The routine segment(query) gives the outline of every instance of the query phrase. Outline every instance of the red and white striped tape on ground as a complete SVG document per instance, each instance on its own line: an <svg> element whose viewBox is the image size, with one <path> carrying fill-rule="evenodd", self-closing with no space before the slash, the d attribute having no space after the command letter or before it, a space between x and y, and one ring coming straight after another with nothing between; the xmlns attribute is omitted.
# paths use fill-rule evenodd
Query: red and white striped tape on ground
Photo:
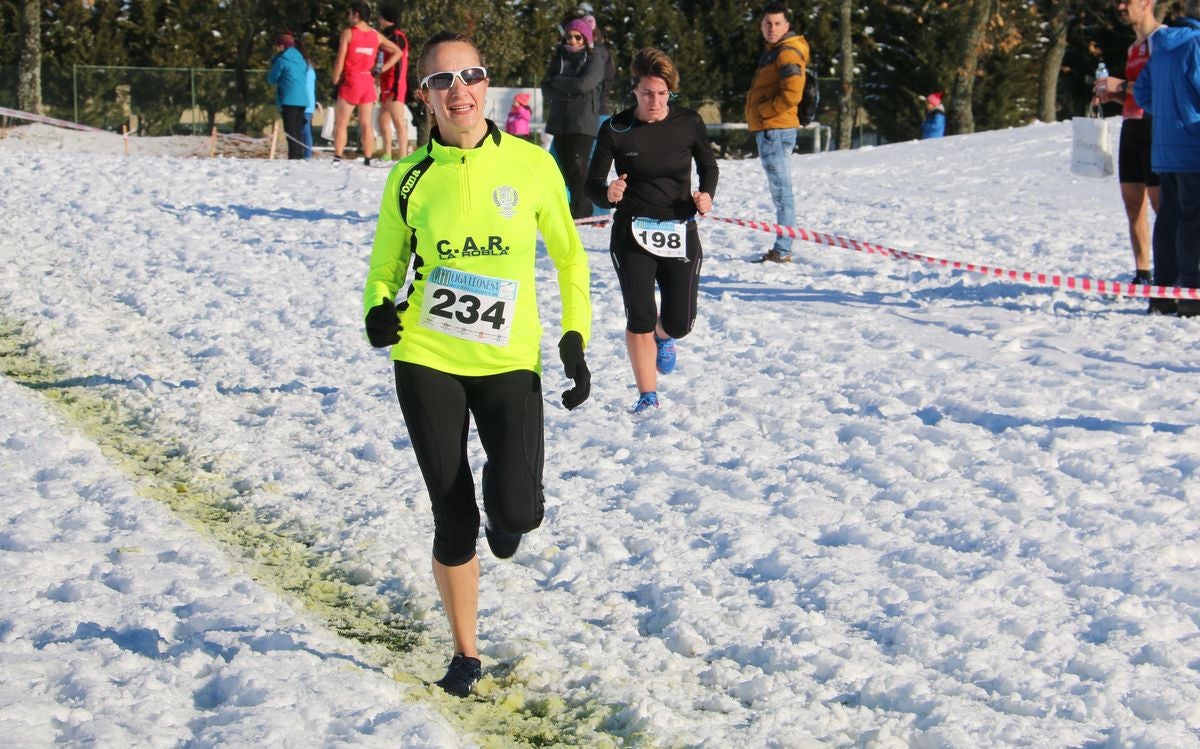
<svg viewBox="0 0 1200 749"><path fill-rule="evenodd" d="M4 107L0 107L0 116L4 116L38 123L45 124L88 132L93 132L109 134L114 134L105 130L72 122L21 111Z"/></svg>
<svg viewBox="0 0 1200 749"><path fill-rule="evenodd" d="M586 225L596 227L603 227L612 220L612 216L607 214L602 214L576 219L574 222L578 225Z"/></svg>
<svg viewBox="0 0 1200 749"><path fill-rule="evenodd" d="M1153 286L1054 274L1014 270L981 264L944 259L802 228L785 226L767 222L707 215L708 219L809 242L898 259L911 260L956 270L963 270L989 276L1067 290L1107 295L1151 298L1200 299L1200 289L1179 287ZM579 224L602 225L610 219L606 215L577 220Z"/></svg>
<svg viewBox="0 0 1200 749"><path fill-rule="evenodd" d="M216 137L246 143L260 143L265 142L270 139L264 137L257 138L237 133L231 133L227 134L218 132Z"/></svg>
<svg viewBox="0 0 1200 749"><path fill-rule="evenodd" d="M804 241L898 259L911 260L956 270L963 270L988 276L1055 288L1106 295L1139 297L1200 299L1200 289L1145 285L1055 274L1037 273L944 259L807 229L758 221L707 215L709 219ZM97 128L4 107L0 107L0 115L77 130L104 133L109 132ZM576 224L602 226L611 221L611 216L604 215L577 219ZM220 136L246 142L260 142L264 140L237 134Z"/></svg>
<svg viewBox="0 0 1200 749"><path fill-rule="evenodd" d="M33 122L82 131L109 134L118 134L110 131L73 122L16 110L0 106L0 115ZM255 138L240 134L226 134L218 133L218 137L250 143L266 142L267 138ZM136 128L129 131L124 135L132 135L137 132Z"/></svg>

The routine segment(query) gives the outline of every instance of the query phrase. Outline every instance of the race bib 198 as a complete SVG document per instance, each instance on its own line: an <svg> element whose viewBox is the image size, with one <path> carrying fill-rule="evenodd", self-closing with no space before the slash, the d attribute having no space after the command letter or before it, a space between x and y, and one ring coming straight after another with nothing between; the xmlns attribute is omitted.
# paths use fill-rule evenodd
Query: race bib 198
<svg viewBox="0 0 1200 749"><path fill-rule="evenodd" d="M686 221L662 221L645 218L635 218L632 223L632 230L634 238L641 247L652 254L666 258L686 258Z"/></svg>
<svg viewBox="0 0 1200 749"><path fill-rule="evenodd" d="M519 284L513 280L488 277L438 265L426 280L420 325L465 340L486 343L499 346L507 346L516 303Z"/></svg>

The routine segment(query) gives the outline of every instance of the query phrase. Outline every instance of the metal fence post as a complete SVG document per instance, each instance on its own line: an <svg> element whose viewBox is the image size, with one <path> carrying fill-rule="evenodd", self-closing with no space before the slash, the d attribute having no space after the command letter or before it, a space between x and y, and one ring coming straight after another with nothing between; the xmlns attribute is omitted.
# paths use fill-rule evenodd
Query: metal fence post
<svg viewBox="0 0 1200 749"><path fill-rule="evenodd" d="M72 68L72 78L73 100L73 122L79 123L78 85L77 82L77 73L78 65L73 63Z"/></svg>
<svg viewBox="0 0 1200 749"><path fill-rule="evenodd" d="M189 68L191 87L191 109L190 116L193 136L197 134L197 125L196 121L197 113L196 95L195 72L195 68Z"/></svg>

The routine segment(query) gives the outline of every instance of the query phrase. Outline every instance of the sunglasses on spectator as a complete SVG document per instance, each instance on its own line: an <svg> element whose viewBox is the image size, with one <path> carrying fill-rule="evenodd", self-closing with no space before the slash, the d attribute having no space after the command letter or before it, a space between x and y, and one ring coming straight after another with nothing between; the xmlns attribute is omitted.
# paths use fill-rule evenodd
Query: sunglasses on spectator
<svg viewBox="0 0 1200 749"><path fill-rule="evenodd" d="M420 88L443 91L451 88L456 77L464 86L473 86L487 79L488 75L486 68L479 66L474 66L455 71L441 71L433 73L421 79L419 84Z"/></svg>
<svg viewBox="0 0 1200 749"><path fill-rule="evenodd" d="M569 33L564 35L564 39L567 41L584 41L584 36L578 33Z"/></svg>

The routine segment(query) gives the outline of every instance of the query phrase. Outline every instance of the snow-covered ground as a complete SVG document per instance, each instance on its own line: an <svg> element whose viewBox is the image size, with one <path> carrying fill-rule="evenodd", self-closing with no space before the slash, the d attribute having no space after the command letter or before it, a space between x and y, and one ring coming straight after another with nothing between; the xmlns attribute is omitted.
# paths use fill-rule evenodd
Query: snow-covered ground
<svg viewBox="0 0 1200 749"><path fill-rule="evenodd" d="M429 568L431 513L395 399L387 354L369 348L361 331L360 296L385 170L342 163L182 158L207 152L200 141L132 139L128 158L118 138L35 127L0 140L0 361L0 735L12 746L460 746L517 743L519 721L553 725L552 742L680 746L991 747L1200 747L1200 320L1145 316L1143 301L1083 296L798 242L792 267L745 263L770 245L769 235L711 221L700 225L706 253L698 325L680 344L680 369L659 381L663 409L637 420L625 412L636 396L624 354L622 310L603 228L580 229L593 264L592 401L570 413L557 404L566 383L552 350L559 333L553 292L546 294L547 520L508 562L482 552L481 644L489 676L477 697L460 703L429 690L450 652ZM1069 122L793 159L800 225L902 249L1012 268L1127 280L1132 266L1117 183L1069 174ZM407 621L420 640L411 652L338 636L319 594L294 582L304 569L332 569L368 615ZM715 215L769 220L773 215L758 161L722 161ZM289 546L302 549L299 563L262 564ZM553 269L543 257L538 279L552 291ZM250 527L258 541L227 543Z"/></svg>

